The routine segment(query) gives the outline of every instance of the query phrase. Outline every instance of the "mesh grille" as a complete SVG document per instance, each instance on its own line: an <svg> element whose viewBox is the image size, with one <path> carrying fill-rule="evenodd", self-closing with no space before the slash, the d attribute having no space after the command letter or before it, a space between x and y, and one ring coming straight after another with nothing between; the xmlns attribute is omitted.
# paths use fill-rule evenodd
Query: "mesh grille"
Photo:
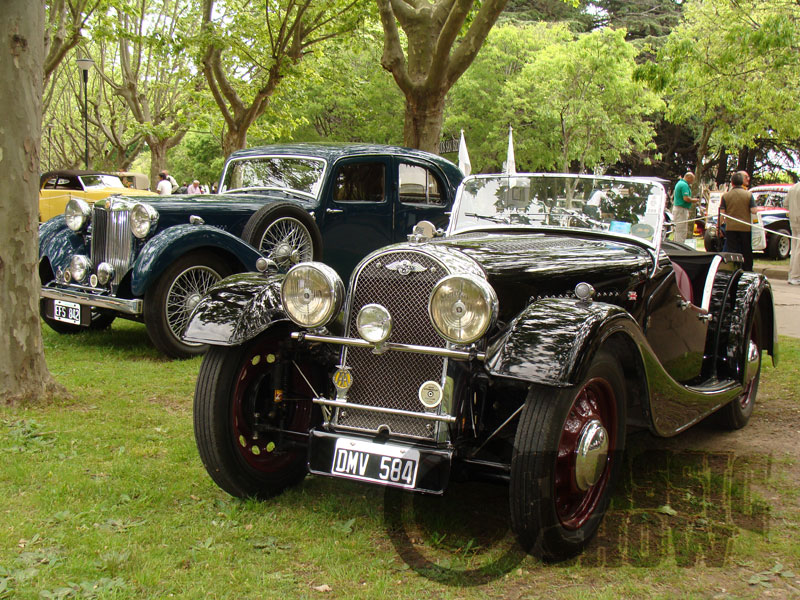
<svg viewBox="0 0 800 600"><path fill-rule="evenodd" d="M133 259L134 243L129 224L130 210L109 210L95 206L93 210L92 226L91 259L95 267L102 262L106 262L112 265L115 270L113 284L118 285L130 267Z"/></svg>
<svg viewBox="0 0 800 600"><path fill-rule="evenodd" d="M412 252L395 252L381 255L365 266L357 277L347 327L348 336L357 338L356 315L363 306L370 303L379 303L388 309L394 320L390 342L445 348L445 342L435 332L428 317L428 299L435 284L448 273L442 264L428 256ZM384 407L416 412L425 412L418 398L420 384L430 380L441 382L445 358L411 353L389 352L377 356L370 349L348 348L346 352L346 362L353 374L353 384L348 393L348 403ZM382 425L388 426L392 432L431 439L435 433L426 420L355 410L346 410L338 416L338 425L375 432ZM425 271L402 275L396 270L387 269L385 265L405 260L425 266Z"/></svg>

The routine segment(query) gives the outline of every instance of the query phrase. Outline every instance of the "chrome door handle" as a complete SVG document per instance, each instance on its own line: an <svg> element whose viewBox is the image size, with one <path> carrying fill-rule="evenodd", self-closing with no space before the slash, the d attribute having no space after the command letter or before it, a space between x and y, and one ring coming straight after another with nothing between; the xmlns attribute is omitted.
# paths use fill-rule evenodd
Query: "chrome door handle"
<svg viewBox="0 0 800 600"><path fill-rule="evenodd" d="M327 208L326 211L327 214L339 214L345 212L341 209L337 209Z"/></svg>
<svg viewBox="0 0 800 600"><path fill-rule="evenodd" d="M713 317L712 313L708 312L708 313L699 314L697 318L707 323L713 319Z"/></svg>

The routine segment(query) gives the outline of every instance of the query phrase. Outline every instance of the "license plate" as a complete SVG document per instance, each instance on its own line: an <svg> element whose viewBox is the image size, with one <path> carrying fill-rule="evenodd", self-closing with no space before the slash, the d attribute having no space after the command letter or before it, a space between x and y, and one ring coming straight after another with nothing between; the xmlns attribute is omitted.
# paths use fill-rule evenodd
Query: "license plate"
<svg viewBox="0 0 800 600"><path fill-rule="evenodd" d="M53 315L54 320L79 325L81 324L81 305L77 303L67 302L59 300L54 300Z"/></svg>
<svg viewBox="0 0 800 600"><path fill-rule="evenodd" d="M420 455L419 450L412 448L343 438L339 438L336 443L333 461L331 468L331 474L380 484L411 488L415 487Z"/></svg>

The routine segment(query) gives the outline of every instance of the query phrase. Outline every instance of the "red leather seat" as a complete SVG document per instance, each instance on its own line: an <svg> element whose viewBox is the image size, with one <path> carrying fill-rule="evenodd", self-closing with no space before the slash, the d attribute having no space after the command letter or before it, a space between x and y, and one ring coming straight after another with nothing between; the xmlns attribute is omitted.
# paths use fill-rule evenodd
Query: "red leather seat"
<svg viewBox="0 0 800 600"><path fill-rule="evenodd" d="M681 266L674 262L672 262L673 269L675 273L676 281L679 291L684 300L693 303L693 294L692 283L687 273Z"/></svg>

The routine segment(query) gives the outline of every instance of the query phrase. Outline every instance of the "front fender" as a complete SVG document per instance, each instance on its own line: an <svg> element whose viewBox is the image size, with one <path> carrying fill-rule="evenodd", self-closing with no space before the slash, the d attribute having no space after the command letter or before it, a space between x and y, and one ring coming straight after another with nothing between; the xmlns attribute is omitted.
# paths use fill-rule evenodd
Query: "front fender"
<svg viewBox="0 0 800 600"><path fill-rule="evenodd" d="M59 215L42 224L39 228L39 260L48 260L54 274L60 267L63 271L68 267L72 256L76 254L88 254L88 250L85 245L83 236L75 233L66 226L63 215Z"/></svg>
<svg viewBox="0 0 800 600"><path fill-rule="evenodd" d="M235 346L253 338L275 323L288 320L281 305L280 290L284 275L274 275L266 276L259 273L243 273L225 278L210 289L207 296L200 302L191 315L183 336L185 341L224 346Z"/></svg>
<svg viewBox="0 0 800 600"><path fill-rule="evenodd" d="M533 302L513 321L507 331L486 350L486 365L490 374L546 385L567 386L576 383L581 374L580 368L608 335L621 329L628 331L631 337L636 337L635 333L639 328L632 316L620 307L604 303L550 298Z"/></svg>
<svg viewBox="0 0 800 600"><path fill-rule="evenodd" d="M201 225L184 224L171 227L159 233L146 243L139 254L132 268L131 288L134 296L140 297L169 265L188 252L196 249L207 248L217 253L223 253L238 262L239 270L254 271L256 260L261 256L256 249L237 237L216 227Z"/></svg>

